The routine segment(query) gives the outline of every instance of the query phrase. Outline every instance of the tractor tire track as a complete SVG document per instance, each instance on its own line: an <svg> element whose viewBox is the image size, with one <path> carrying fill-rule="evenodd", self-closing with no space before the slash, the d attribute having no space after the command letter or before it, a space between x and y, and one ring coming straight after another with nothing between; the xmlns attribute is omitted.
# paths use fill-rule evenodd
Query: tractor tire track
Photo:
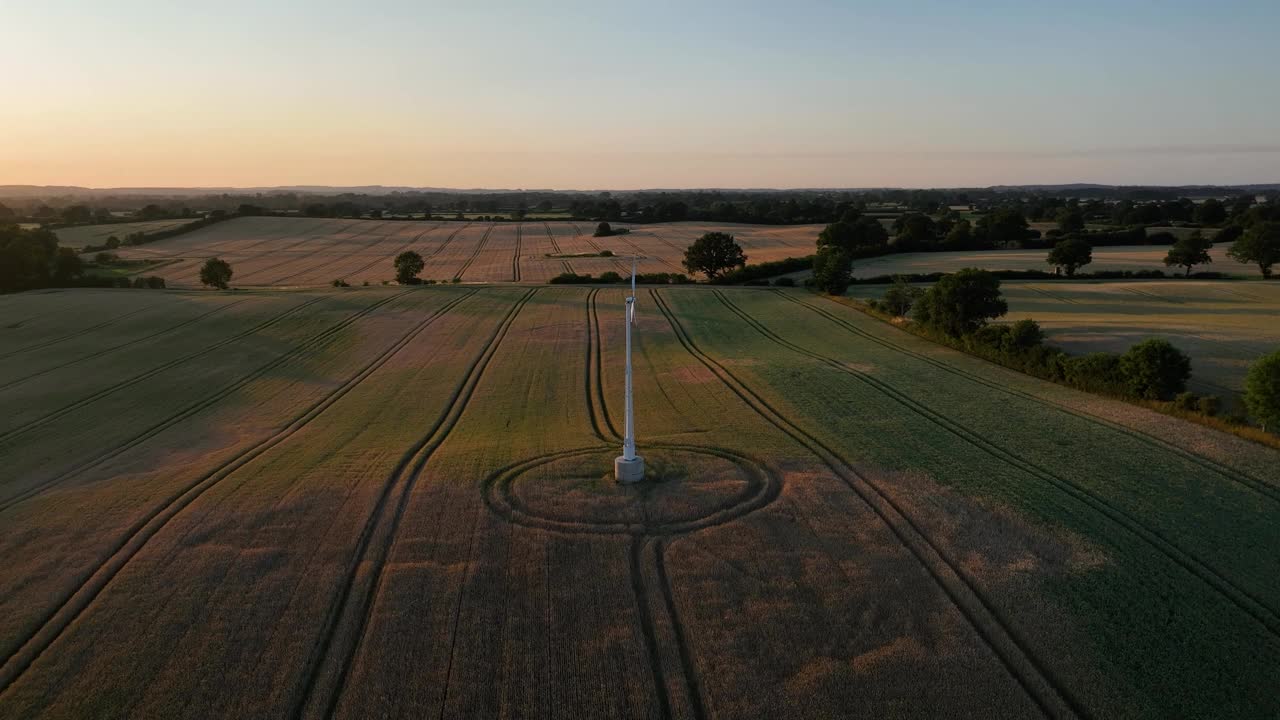
<svg viewBox="0 0 1280 720"><path fill-rule="evenodd" d="M649 670L658 700L660 717L666 719L673 718L668 686L664 673L663 664L656 632L653 611L650 603L642 566L645 549L650 543L642 537L637 537L632 540L628 553L632 589L637 601L637 609L640 621L641 631L649 661ZM660 541L653 541L659 558L661 554ZM664 598L668 595L663 593Z"/></svg>
<svg viewBox="0 0 1280 720"><path fill-rule="evenodd" d="M496 225L491 223L484 233L470 256L453 276L453 280L460 281L463 275L469 268L485 248L488 242L490 236Z"/></svg>
<svg viewBox="0 0 1280 720"><path fill-rule="evenodd" d="M610 416L603 386L603 361L602 336L597 303L600 289L596 287L589 295L588 301L590 320L592 326L591 337L594 344L594 363L595 383L599 412L609 433L609 437L621 441L622 435L613 424Z"/></svg>
<svg viewBox="0 0 1280 720"><path fill-rule="evenodd" d="M698 348L657 291L649 289L655 304L667 319L679 341L692 356L700 362L759 416L822 460L825 465L868 505L902 544L920 563L1035 704L1048 717L1088 716L1085 710L1030 651L1025 640L1016 633L1007 619L996 610L991 600L973 581L893 499L855 470L848 460L781 414L722 364Z"/></svg>
<svg viewBox="0 0 1280 720"><path fill-rule="evenodd" d="M242 467L286 440L321 414L380 368L427 327L471 296L473 292L457 298L425 318L340 386L296 416L289 424L203 475L135 524L107 558L84 582L81 587L65 597L28 637L0 664L0 695L12 685L61 635L93 602L127 563L176 516L208 490ZM411 291L396 294L366 310L370 311ZM366 313L353 315L351 322Z"/></svg>
<svg viewBox="0 0 1280 720"><path fill-rule="evenodd" d="M0 433L0 442L3 442L60 418L92 402L132 386L162 372L209 353L238 340L245 338L279 322L312 305L330 298L322 295L292 307L248 329L213 344L161 364L144 372L102 389L16 428Z"/></svg>
<svg viewBox="0 0 1280 720"><path fill-rule="evenodd" d="M521 278L520 269L520 261L522 245L523 233L522 227L523 223L519 222L516 228L516 238L515 249L512 261L512 272L513 282L520 282Z"/></svg>
<svg viewBox="0 0 1280 720"><path fill-rule="evenodd" d="M449 246L458 234L470 226L473 222L467 222L449 234L443 243L423 259L429 260L437 256Z"/></svg>
<svg viewBox="0 0 1280 720"><path fill-rule="evenodd" d="M388 259L393 259L401 253L407 251L416 244L424 237L440 227L440 225L435 225L423 231L414 237L412 240L388 254L377 258L371 261L365 265L353 271L346 273L343 278L357 275Z"/></svg>
<svg viewBox="0 0 1280 720"><path fill-rule="evenodd" d="M837 360L794 344L770 330L716 290L714 294L731 311L767 339L791 351L818 361L860 381L976 449L1012 467L1047 483L1094 510L1146 543L1175 564L1207 584L1235 606L1261 623L1274 635L1280 638L1280 615L1261 598L1234 583L1222 572L1135 516L1084 486L1004 449L937 411L899 391L883 381L849 367Z"/></svg>
<svg viewBox="0 0 1280 720"><path fill-rule="evenodd" d="M215 404L226 395L239 389L274 368L311 350L322 347L339 332L360 318L404 294L404 290L363 308L337 324L305 340L293 348L246 375L172 414L131 438L53 477L40 482L15 495L0 501L0 513L22 501L62 482L88 469L119 455L202 410Z"/></svg>
<svg viewBox="0 0 1280 720"><path fill-rule="evenodd" d="M879 337L860 328L818 306L796 298L782 291L772 290L783 298L802 306L826 318L856 335L889 349L924 362L946 372L999 392L1067 413L1097 425L1125 435L1148 446L1164 452L1172 453L1225 479L1249 488L1276 501L1280 501L1280 488L1266 481L1191 452L1147 433L1124 426L1087 411L1082 410L989 380L973 373Z"/></svg>
<svg viewBox="0 0 1280 720"><path fill-rule="evenodd" d="M270 284L275 285L281 284L300 275L304 275L327 265L339 263L356 254L372 247L387 239L390 235L384 234L375 236L369 241L365 242L354 248L346 249L345 253L336 257L325 257L315 264L306 267L298 271L285 276L274 279ZM339 242L346 244L364 235L368 235L381 230L395 222L385 222L369 230ZM335 246L339 243L334 243L331 247Z"/></svg>
<svg viewBox="0 0 1280 720"><path fill-rule="evenodd" d="M457 425L490 363L520 312L537 292L536 287L521 296L498 324L459 382L435 424L402 456L387 478L373 510L366 522L342 584L331 601L324 624L305 665L304 684L293 705L290 717L331 716L335 713L369 624L385 567L411 494L427 462ZM459 608L455 611L454 638L456 643L456 627L466 583L465 578L459 592ZM362 580L359 569L366 566L370 568ZM338 637L348 638L339 644ZM472 565L468 556L468 572Z"/></svg>
<svg viewBox="0 0 1280 720"><path fill-rule="evenodd" d="M586 351L584 368L585 392L585 400L589 422L591 426L592 434L603 443L607 440L602 429L602 423L599 418L593 396L595 389L597 332L594 327L594 318L592 307L595 294L599 292L599 288L588 290L585 307Z"/></svg>
<svg viewBox="0 0 1280 720"><path fill-rule="evenodd" d="M563 253L548 223L544 221L542 224L555 255L562 255ZM562 259L561 262L565 272L573 275L574 271L568 260Z"/></svg>
<svg viewBox="0 0 1280 720"><path fill-rule="evenodd" d="M90 360L97 359L116 350L164 335L182 328L228 308L246 302L250 298L245 298L221 305L187 320L147 335L129 340L116 345L101 349L88 355L57 365L45 368L35 373L8 382L0 386L0 392L48 373Z"/></svg>
<svg viewBox="0 0 1280 720"><path fill-rule="evenodd" d="M0 360L31 351L48 347L95 331L112 325L131 316L153 309L159 306L148 306L117 316L98 324L42 342L0 354Z"/></svg>

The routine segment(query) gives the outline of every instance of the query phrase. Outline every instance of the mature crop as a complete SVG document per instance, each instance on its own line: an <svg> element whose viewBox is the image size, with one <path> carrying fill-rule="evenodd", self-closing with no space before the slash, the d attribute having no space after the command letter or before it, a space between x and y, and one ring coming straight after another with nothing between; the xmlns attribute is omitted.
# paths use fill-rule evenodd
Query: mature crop
<svg viewBox="0 0 1280 720"><path fill-rule="evenodd" d="M610 475L621 432L623 287L360 287L340 290L208 292L64 291L1 297L0 424L0 623L0 717L353 717L385 716L726 717L865 714L871 716L1271 716L1280 711L1280 574L1275 571L1280 453L1225 435L1023 376L932 344L805 291L667 286L641 290L635 330L636 423L651 477L639 486L617 486ZM430 279L464 276L463 264L510 279L517 257L571 254L592 239L556 224L456 224L399 233L384 250L416 242ZM315 257L279 271L306 277ZM559 259L519 270L564 271Z"/></svg>

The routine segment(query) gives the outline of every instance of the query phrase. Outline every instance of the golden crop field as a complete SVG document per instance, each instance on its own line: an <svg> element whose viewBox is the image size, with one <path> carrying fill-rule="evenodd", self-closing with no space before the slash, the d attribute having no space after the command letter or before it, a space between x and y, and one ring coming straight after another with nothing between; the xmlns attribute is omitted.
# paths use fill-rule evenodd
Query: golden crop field
<svg viewBox="0 0 1280 720"><path fill-rule="evenodd" d="M622 423L623 289L508 285L208 292L109 290L54 291L0 296L0 588L0 717L682 717L1273 717L1280 712L1280 452L1166 416L1039 381L940 347L803 290L689 287L641 291L635 332L636 422L647 482L621 487L611 477ZM509 276L515 257L557 244L563 251L592 244L565 224L483 226L314 222L312 231L263 220L260 232L180 237L243 252L240 267L269 283L323 277L319 255L266 261L250 245L360 241L384 247L340 261L353 268L431 236L440 272ZM642 247L681 242L700 227L627 237Z"/></svg>
<svg viewBox="0 0 1280 720"><path fill-rule="evenodd" d="M199 287L198 273L206 258L217 256L231 263L235 274L231 283L238 287L270 286L289 287L323 286L340 279L354 285L379 284L394 277L393 258L408 249L421 254L427 264L420 277L441 282L544 282L563 272L598 275L608 271L630 273L630 256L637 256L640 273L686 273L681 265L684 249L703 233L718 230L733 233L753 263L811 254L820 226L711 225L696 223L670 223L635 226L630 234L593 239L594 223L557 221L498 222L345 220L261 217L237 219L138 247L120 248L121 258L153 260L160 264L137 272L162 276L170 287ZM598 257L602 249L612 251L616 257Z"/></svg>

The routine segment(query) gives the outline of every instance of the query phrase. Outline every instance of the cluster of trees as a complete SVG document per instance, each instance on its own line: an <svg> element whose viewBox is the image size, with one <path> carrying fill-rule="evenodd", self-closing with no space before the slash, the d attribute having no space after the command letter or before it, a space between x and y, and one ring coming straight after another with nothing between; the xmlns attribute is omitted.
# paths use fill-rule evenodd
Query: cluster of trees
<svg viewBox="0 0 1280 720"><path fill-rule="evenodd" d="M1044 343L1045 335L1036 321L1027 318L1013 323L990 324L1007 313L1007 305L1001 294L999 279L989 272L968 268L944 277L927 290L912 286L899 277L880 300L870 302L872 309L898 317L910 316L929 336L1017 370L1089 391L1148 400L1172 401L1177 408L1214 416L1222 405L1219 398L1186 392L1186 383L1191 375L1191 358L1164 339L1149 337L1121 353L1098 352L1072 357L1060 349ZM1266 430L1280 428L1280 350L1261 359L1249 369L1243 401L1251 417Z"/></svg>
<svg viewBox="0 0 1280 720"><path fill-rule="evenodd" d="M83 264L74 249L59 246L56 234L46 229L25 229L15 225L0 225L0 292L11 292L52 286L69 285L83 276L84 272Z"/></svg>

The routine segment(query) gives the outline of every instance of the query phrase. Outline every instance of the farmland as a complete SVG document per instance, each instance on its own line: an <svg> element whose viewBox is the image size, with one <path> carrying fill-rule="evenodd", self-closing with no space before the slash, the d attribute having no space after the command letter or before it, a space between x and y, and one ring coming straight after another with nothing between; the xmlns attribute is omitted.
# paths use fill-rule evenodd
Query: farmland
<svg viewBox="0 0 1280 720"><path fill-rule="evenodd" d="M80 248L87 246L102 246L108 238L114 236L123 242L127 236L136 233L154 233L177 228L192 222L192 219L165 219L133 222L75 226L55 230L61 244L71 247Z"/></svg>
<svg viewBox="0 0 1280 720"><path fill-rule="evenodd" d="M1251 363L1280 346L1280 285L1258 282L1187 281L1065 282L1042 283L1014 281L1004 283L1002 289L1009 306L1008 322L1030 317L1040 323L1050 342L1073 354L1104 351L1119 352L1148 337L1164 337L1192 357L1192 390L1229 399L1243 391L1244 377ZM883 296L884 287L853 286L849 294L865 299Z"/></svg>
<svg viewBox="0 0 1280 720"><path fill-rule="evenodd" d="M857 279L897 274L924 274L938 272L952 272L969 266L989 270L1020 270L1031 269L1052 272L1054 268L1046 263L1047 249L1003 250L903 253L871 258L855 262L853 274ZM1092 263L1082 268L1080 272L1158 270L1168 273L1182 273L1180 268L1169 268L1163 264L1169 246L1113 246L1092 248ZM1196 271L1212 271L1255 278L1258 274L1257 266L1239 263L1226 255L1231 243L1214 245L1210 252L1212 264L1198 267Z"/></svg>
<svg viewBox="0 0 1280 720"><path fill-rule="evenodd" d="M322 286L340 278L353 285L378 284L393 277L392 259L402 251L416 250L426 262L421 278L445 282L544 282L563 272L598 275L606 271L630 272L630 256L637 256L640 273L682 273L683 250L703 233L719 230L733 233L753 263L811 254L819 226L712 225L696 223L671 223L637 226L628 234L594 239L592 223L556 221L499 222L346 220L261 217L237 219L138 247L123 247L118 253L124 259L154 261L144 272L165 277L169 287L199 287L198 272L205 259L216 255L231 263L235 272L233 283L239 287L271 286L292 287ZM607 249L616 257L599 257Z"/></svg>
<svg viewBox="0 0 1280 720"><path fill-rule="evenodd" d="M0 296L0 457L0 588L0 717L530 717L921 717L1272 717L1280 712L1280 521L1280 453L1149 411L1034 380L941 347L804 291L690 288L641 291L635 342L637 429L653 477L639 487L618 487L609 476L621 426L622 291L616 288L501 286L209 292L78 290ZM406 245L434 252L424 276L534 280L560 270L544 253L590 252L594 242L652 250L650 263L708 228L690 222L597 241L565 224L392 223L264 218L233 221L134 250L221 255L262 285L322 284L345 268L354 281ZM748 238L764 252L792 241L780 227ZM570 259L578 273L608 269L607 258ZM1201 291L1167 286L1175 300Z"/></svg>

